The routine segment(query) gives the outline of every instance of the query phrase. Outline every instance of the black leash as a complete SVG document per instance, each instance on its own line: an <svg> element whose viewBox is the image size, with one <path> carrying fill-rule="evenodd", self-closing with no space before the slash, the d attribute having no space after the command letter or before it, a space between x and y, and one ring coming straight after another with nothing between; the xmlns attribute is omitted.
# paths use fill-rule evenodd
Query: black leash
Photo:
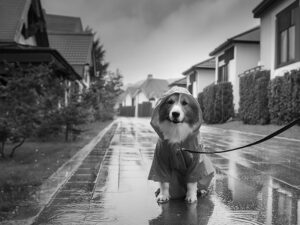
<svg viewBox="0 0 300 225"><path fill-rule="evenodd" d="M199 151L195 151L185 148L181 148L181 151L186 151L191 153L202 154L209 154L224 153L234 151L248 147L264 142L283 132L300 122L300 118L298 118L285 126L274 132L268 135L263 138L256 141L252 143L242 146L230 149L221 151L215 151L209 152Z"/></svg>

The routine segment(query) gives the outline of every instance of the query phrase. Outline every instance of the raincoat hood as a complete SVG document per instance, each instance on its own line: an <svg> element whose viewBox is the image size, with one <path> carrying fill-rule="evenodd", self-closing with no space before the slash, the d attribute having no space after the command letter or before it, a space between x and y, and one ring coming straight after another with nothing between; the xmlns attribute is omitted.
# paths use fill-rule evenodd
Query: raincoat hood
<svg viewBox="0 0 300 225"><path fill-rule="evenodd" d="M163 94L163 95L158 101L152 113L152 116L150 124L162 140L166 139L165 138L162 131L161 126L159 119L159 113L160 107L164 104L168 97L175 93L182 94L186 95L192 103L193 102L197 107L197 112L198 118L196 118L196 122L192 125L192 129L193 135L197 135L199 133L199 129L203 121L202 116L202 112L200 106L198 102L190 93L186 88L178 87L175 86Z"/></svg>

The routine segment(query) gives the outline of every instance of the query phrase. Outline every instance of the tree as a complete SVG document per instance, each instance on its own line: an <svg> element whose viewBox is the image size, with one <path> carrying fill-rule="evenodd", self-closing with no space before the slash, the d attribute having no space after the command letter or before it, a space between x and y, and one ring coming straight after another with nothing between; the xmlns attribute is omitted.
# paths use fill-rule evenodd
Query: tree
<svg viewBox="0 0 300 225"><path fill-rule="evenodd" d="M92 101L92 103L95 113L95 118L103 120L110 119L113 117L113 108L115 104L118 97L122 91L121 87L123 86L122 80L122 76L119 70L115 72L108 71L109 63L105 62L105 51L101 42L98 37L93 43L93 50L95 57L95 64L92 70L92 75L94 70L97 73L93 75L92 84L89 91L89 97ZM84 30L91 33L93 33L95 37L97 32L94 32L92 28L88 27Z"/></svg>
<svg viewBox="0 0 300 225"><path fill-rule="evenodd" d="M1 84L0 85L0 99L1 105L0 116L1 150L1 156L5 158L4 150L5 144L8 140L15 144L10 153L10 157L14 156L16 149L20 147L25 141L25 140L34 135L37 130L43 123L46 114L54 113L53 111L57 106L60 96L63 95L63 88L62 84L63 78L58 74L53 73L52 65L44 65L34 66L32 65L22 66L18 64L6 64L6 72L4 75L0 75Z"/></svg>

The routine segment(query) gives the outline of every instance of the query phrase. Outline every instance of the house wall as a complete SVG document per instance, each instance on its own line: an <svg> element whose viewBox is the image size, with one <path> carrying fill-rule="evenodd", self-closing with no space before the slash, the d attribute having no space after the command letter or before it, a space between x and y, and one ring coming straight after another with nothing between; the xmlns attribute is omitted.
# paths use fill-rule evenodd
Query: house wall
<svg viewBox="0 0 300 225"><path fill-rule="evenodd" d="M145 102L149 101L143 92L139 92L135 97L135 117L138 117L138 104L142 104L140 103Z"/></svg>
<svg viewBox="0 0 300 225"><path fill-rule="evenodd" d="M274 7L269 10L269 12L265 13L261 18L261 31L260 38L261 42L260 59L260 64L266 69L271 70L271 79L277 76L283 75L286 71L300 67L300 62L292 64L276 69L275 66L276 52L275 48L276 44L276 15L285 8L296 1L294 0L287 0L283 1L274 8Z"/></svg>
<svg viewBox="0 0 300 225"><path fill-rule="evenodd" d="M236 65L235 74L235 80L233 84L234 94L234 107L236 111L238 110L239 106L239 102L240 98L239 91L240 80L238 75L239 75L246 71L247 70L252 68L258 66L259 62L260 54L260 46L259 44L255 44L237 43L235 49L235 67Z"/></svg>
<svg viewBox="0 0 300 225"><path fill-rule="evenodd" d="M236 85L237 82L236 81L237 77L236 72L236 49L234 46L234 58L228 62L228 81L232 83L233 87L233 99L235 107L237 107L236 110L238 109L238 102L239 98L238 93L238 89ZM215 84L219 83L218 82L218 68L219 62L218 57L225 53L222 51L215 56L216 65L215 74Z"/></svg>
<svg viewBox="0 0 300 225"><path fill-rule="evenodd" d="M36 40L35 37L30 37L26 39L25 39L23 35L20 35L19 40L18 38L17 43L24 45L37 46Z"/></svg>
<svg viewBox="0 0 300 225"><path fill-rule="evenodd" d="M259 61L260 55L260 49L259 44L240 43L236 43L234 46L234 58L228 62L228 81L232 83L233 89L233 98L234 108L236 112L238 111L239 107L239 102L240 98L239 93L239 79L238 75L242 73L246 70L250 69L257 66ZM224 51L219 53L215 56L216 63L215 78L215 83L217 83L218 79L218 57L223 54L224 54Z"/></svg>
<svg viewBox="0 0 300 225"><path fill-rule="evenodd" d="M123 102L123 106L132 106L132 99L130 95L128 94L127 94Z"/></svg>
<svg viewBox="0 0 300 225"><path fill-rule="evenodd" d="M193 92L193 96L197 98L198 93L202 92L205 87L213 83L215 78L215 70L211 69L199 69L197 70L196 83L196 88Z"/></svg>

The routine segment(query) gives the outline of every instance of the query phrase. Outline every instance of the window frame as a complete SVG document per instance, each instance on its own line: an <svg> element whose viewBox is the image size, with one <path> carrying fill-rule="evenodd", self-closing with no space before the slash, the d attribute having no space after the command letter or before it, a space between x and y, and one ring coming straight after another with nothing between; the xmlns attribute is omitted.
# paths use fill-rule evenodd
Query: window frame
<svg viewBox="0 0 300 225"><path fill-rule="evenodd" d="M291 4L277 14L276 15L275 26L276 24L275 41L275 67L276 69L282 67L292 64L299 61L299 57L297 54L297 50L300 43L296 43L299 42L298 34L299 24L297 17L297 9L299 12L299 3L300 2L296 1L295 2ZM295 30L294 35L295 35L294 40L294 57L290 59L290 30L293 26ZM281 62L282 56L282 47L281 36L283 32L286 32L286 41L285 52L286 52L285 56L286 60L285 62ZM285 22L281 21L286 18L287 14L288 15L290 16L288 23L288 25L285 25L286 27L280 29L280 24ZM294 13L294 17L293 19L293 15Z"/></svg>

